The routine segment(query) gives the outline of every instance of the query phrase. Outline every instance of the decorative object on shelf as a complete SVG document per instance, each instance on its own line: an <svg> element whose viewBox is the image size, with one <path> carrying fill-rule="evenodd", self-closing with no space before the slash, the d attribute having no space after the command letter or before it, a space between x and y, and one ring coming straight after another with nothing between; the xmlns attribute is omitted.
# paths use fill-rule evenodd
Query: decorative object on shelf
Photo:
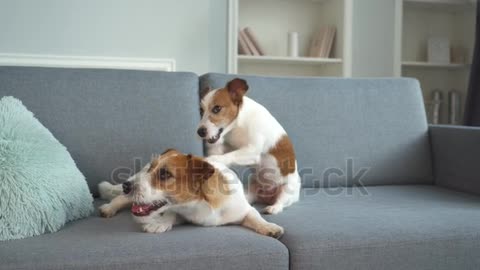
<svg viewBox="0 0 480 270"><path fill-rule="evenodd" d="M439 63L446 64L450 63L450 41L448 38L442 37L430 37L428 40L428 62L433 63Z"/></svg>
<svg viewBox="0 0 480 270"><path fill-rule="evenodd" d="M250 27L247 27L243 30L247 37L251 42L259 53L259 55L265 55L265 51L264 50L261 46L256 35L255 35L253 31Z"/></svg>
<svg viewBox="0 0 480 270"><path fill-rule="evenodd" d="M287 55L290 57L298 57L298 32L288 32L288 42L287 46L288 50Z"/></svg>
<svg viewBox="0 0 480 270"><path fill-rule="evenodd" d="M260 54L258 50L256 48L253 43L249 38L245 32L244 30L240 30L239 33L239 37L244 40L246 44L251 55L259 56Z"/></svg>
<svg viewBox="0 0 480 270"><path fill-rule="evenodd" d="M309 56L312 57L328 58L330 57L336 33L336 27L331 25L329 26L325 26L321 27L319 31L314 34L311 41L309 53Z"/></svg>
<svg viewBox="0 0 480 270"><path fill-rule="evenodd" d="M448 93L448 123L453 125L460 124L461 112L461 99L460 95L458 91L451 89Z"/></svg>
<svg viewBox="0 0 480 270"><path fill-rule="evenodd" d="M466 56L466 51L464 47L460 46L452 46L451 51L451 63L460 64L465 64L466 62L467 57Z"/></svg>
<svg viewBox="0 0 480 270"><path fill-rule="evenodd" d="M441 91L437 89L435 89L434 91L433 89L430 107L430 112L429 112L432 125L433 124L440 124L441 120L440 114L441 110L442 99L443 95Z"/></svg>

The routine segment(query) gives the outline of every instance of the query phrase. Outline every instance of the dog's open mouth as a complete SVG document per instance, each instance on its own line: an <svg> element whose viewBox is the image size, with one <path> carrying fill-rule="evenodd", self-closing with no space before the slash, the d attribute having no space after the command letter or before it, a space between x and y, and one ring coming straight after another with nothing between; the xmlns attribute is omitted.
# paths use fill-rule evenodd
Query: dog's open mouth
<svg viewBox="0 0 480 270"><path fill-rule="evenodd" d="M138 204L134 203L131 208L131 211L133 215L138 216L146 216L150 215L150 213L159 209L167 204L167 202L165 201L156 201L150 204Z"/></svg>
<svg viewBox="0 0 480 270"><path fill-rule="evenodd" d="M218 132L215 136L212 137L207 140L208 143L212 144L218 141L219 138L223 131L223 128L220 128Z"/></svg>

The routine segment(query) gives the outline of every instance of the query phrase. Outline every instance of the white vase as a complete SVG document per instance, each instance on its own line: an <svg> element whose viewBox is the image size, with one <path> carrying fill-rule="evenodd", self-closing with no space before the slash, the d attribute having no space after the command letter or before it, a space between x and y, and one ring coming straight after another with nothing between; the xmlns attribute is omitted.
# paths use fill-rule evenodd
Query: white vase
<svg viewBox="0 0 480 270"><path fill-rule="evenodd" d="M288 32L288 50L287 55L290 57L298 57L298 32Z"/></svg>

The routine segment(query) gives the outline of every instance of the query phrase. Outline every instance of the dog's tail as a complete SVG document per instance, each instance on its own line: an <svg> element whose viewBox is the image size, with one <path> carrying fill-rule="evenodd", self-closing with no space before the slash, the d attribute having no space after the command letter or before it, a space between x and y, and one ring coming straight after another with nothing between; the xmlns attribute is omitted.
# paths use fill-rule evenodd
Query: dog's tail
<svg viewBox="0 0 480 270"><path fill-rule="evenodd" d="M98 188L100 196L101 199L106 200L111 200L117 196L123 194L123 191L122 184L118 184L114 185L106 181L104 181L98 184Z"/></svg>

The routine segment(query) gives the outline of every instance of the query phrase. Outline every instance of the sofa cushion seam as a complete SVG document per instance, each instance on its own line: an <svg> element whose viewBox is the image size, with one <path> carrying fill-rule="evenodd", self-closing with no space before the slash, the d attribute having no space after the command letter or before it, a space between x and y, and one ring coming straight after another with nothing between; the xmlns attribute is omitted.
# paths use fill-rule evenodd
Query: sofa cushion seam
<svg viewBox="0 0 480 270"><path fill-rule="evenodd" d="M308 250L318 250L327 252L343 250L353 250L363 248L374 248L372 249L380 248L397 247L413 245L429 244L429 243L441 241L441 242L456 241L461 241L471 239L471 237L467 238L465 237L463 238L454 238L436 239L434 238L428 239L424 241L409 241L399 242L388 245L383 245L379 244L375 245L365 245L353 246L333 248L305 248L297 249L293 252L295 253L296 252ZM476 234L478 235L472 235L478 237L480 236L480 235Z"/></svg>

